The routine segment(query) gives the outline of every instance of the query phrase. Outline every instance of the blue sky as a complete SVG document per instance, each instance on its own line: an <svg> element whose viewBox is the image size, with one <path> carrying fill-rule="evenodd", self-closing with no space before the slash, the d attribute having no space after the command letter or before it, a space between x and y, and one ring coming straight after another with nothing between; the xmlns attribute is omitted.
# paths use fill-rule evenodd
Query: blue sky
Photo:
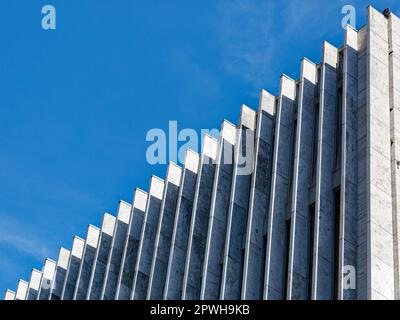
<svg viewBox="0 0 400 320"><path fill-rule="evenodd" d="M147 191L150 174L165 176L165 165L151 166L146 162L146 133L153 128L167 129L169 120L178 120L178 129L218 128L224 118L236 124L242 102L256 109L258 105L257 96L262 88L276 94L281 72L297 79L301 57L306 57L316 62L320 61L322 40L341 47L343 36L341 7L347 3L356 6L358 28L365 23L366 5L371 4L382 11L386 6L399 13L399 1L336 1L304 0L295 1L215 0L199 1L107 0L48 0L44 1L2 0L0 4L0 36L2 43L0 57L0 291L15 287L19 276L28 280L32 268L41 268L45 257L56 258L59 246L70 247L73 234L84 237L88 223L99 225L104 211L115 213L119 199L132 202L132 192L136 186ZM57 12L57 30L45 32L41 27L41 7L46 4L55 5Z"/></svg>

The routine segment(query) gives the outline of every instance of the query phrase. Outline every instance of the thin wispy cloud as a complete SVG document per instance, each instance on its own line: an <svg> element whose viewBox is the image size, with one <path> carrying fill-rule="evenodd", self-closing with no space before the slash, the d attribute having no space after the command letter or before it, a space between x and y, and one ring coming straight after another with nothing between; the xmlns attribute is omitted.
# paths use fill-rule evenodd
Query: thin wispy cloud
<svg viewBox="0 0 400 320"><path fill-rule="evenodd" d="M278 74L284 70L285 58L294 51L292 45L296 42L302 44L302 40L319 39L332 32L340 32L341 11L339 4L323 3L315 0L305 1L280 1L237 0L219 5L219 18L217 27L223 54L221 66L225 71L241 78L254 88L259 89L263 86L274 85L278 82ZM332 12L336 12L337 19L331 20ZM320 10L323 4L324 10Z"/></svg>
<svg viewBox="0 0 400 320"><path fill-rule="evenodd" d="M30 226L24 223L24 221L20 221L10 216L0 212L0 218L1 222L0 227L0 245L6 246L14 249L23 254L39 259L47 257L52 250L50 249L45 240L39 237L37 230L33 230Z"/></svg>
<svg viewBox="0 0 400 320"><path fill-rule="evenodd" d="M274 44L274 37L270 35L273 27L273 14L275 5L272 1L266 2L251 0L246 1L236 0L234 1L224 2L218 6L218 18L217 31L219 34L223 53L222 60L222 67L226 72L241 76L246 81L254 83L258 79L264 78L266 72L271 69L276 48Z"/></svg>
<svg viewBox="0 0 400 320"><path fill-rule="evenodd" d="M302 34L307 33L307 37L317 38L323 36L328 36L334 32L341 32L340 23L343 16L341 10L342 6L347 2L343 0L338 2L329 1L325 2L321 2L320 0L310 0L306 1L300 0L288 1L282 8L283 18L285 23L282 25L283 29L283 35L287 36L287 39L295 39L297 35L301 32Z"/></svg>
<svg viewBox="0 0 400 320"><path fill-rule="evenodd" d="M20 260L17 260L15 257L5 254L1 257L0 262L0 268L1 272L0 275L0 279L3 281L12 282L14 286L15 284L16 286L16 281L19 277L23 277L23 273L30 269L27 269L33 267L31 266L27 267L27 266L20 263L19 264ZM4 288L0 288L0 295L2 291L2 289L6 289ZM2 251L4 250L0 250L0 254ZM14 288L13 286L9 289Z"/></svg>

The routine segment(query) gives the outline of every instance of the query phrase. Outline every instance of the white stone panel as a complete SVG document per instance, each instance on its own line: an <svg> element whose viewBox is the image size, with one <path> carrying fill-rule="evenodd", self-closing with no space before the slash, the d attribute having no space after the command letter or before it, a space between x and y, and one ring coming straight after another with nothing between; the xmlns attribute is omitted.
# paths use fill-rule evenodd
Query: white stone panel
<svg viewBox="0 0 400 320"><path fill-rule="evenodd" d="M338 49L329 43L325 41L323 44L323 63L325 63L335 68L337 67L338 57Z"/></svg>
<svg viewBox="0 0 400 320"><path fill-rule="evenodd" d="M15 298L17 300L25 300L29 284L24 280L20 279L18 282Z"/></svg>
<svg viewBox="0 0 400 320"><path fill-rule="evenodd" d="M8 289L6 291L4 300L15 300L15 292Z"/></svg>
<svg viewBox="0 0 400 320"><path fill-rule="evenodd" d="M59 253L58 259L57 262L57 266L63 268L63 269L67 269L68 265L68 263L70 255L70 251L69 250L62 247L61 246Z"/></svg>
<svg viewBox="0 0 400 320"><path fill-rule="evenodd" d="M39 290L40 286L41 279L42 275L42 272L36 269L33 269L31 273L31 275L29 283L29 287L37 291Z"/></svg>
<svg viewBox="0 0 400 320"><path fill-rule="evenodd" d="M138 188L136 188L134 194L134 199L133 203L134 207L144 212L145 212L148 195L147 192L144 191Z"/></svg>
<svg viewBox="0 0 400 320"><path fill-rule="evenodd" d="M251 130L255 130L256 125L257 113L252 109L245 105L242 105L241 110L241 125L242 125L250 129Z"/></svg>
<svg viewBox="0 0 400 320"><path fill-rule="evenodd" d="M85 241L82 238L75 236L73 240L72 250L71 251L72 255L80 259L82 258L82 257L84 246Z"/></svg>
<svg viewBox="0 0 400 320"><path fill-rule="evenodd" d="M371 276L371 292L370 299L374 300L377 299L383 299L388 300L386 299L394 300L393 268L386 264L376 256L372 256L371 261L371 269L375 271ZM384 297L377 296L376 293L378 293Z"/></svg>
<svg viewBox="0 0 400 320"><path fill-rule="evenodd" d="M385 230L378 225L371 221L371 256L376 257L387 265L389 266L393 266L393 251L392 246L393 240L392 233Z"/></svg>
<svg viewBox="0 0 400 320"><path fill-rule="evenodd" d="M351 25L347 25L346 27L345 34L345 38L346 44L352 48L357 51L358 49L358 33Z"/></svg>
<svg viewBox="0 0 400 320"><path fill-rule="evenodd" d="M176 164L171 162L168 167L167 177L167 181L175 185L176 186L180 186L182 173L182 168Z"/></svg>
<svg viewBox="0 0 400 320"><path fill-rule="evenodd" d="M185 168L194 173L197 174L199 169L199 163L200 159L199 154L192 150L188 149L187 151L186 149L185 160Z"/></svg>
<svg viewBox="0 0 400 320"><path fill-rule="evenodd" d="M236 126L226 120L224 120L222 124L222 128L221 133L222 138L224 139L233 145L235 144L236 138Z"/></svg>
<svg viewBox="0 0 400 320"><path fill-rule="evenodd" d="M260 97L260 111L264 111L270 114L270 115L274 115L276 110L276 97L270 93L265 90L261 90Z"/></svg>
<svg viewBox="0 0 400 320"><path fill-rule="evenodd" d="M371 30L375 32L383 39L387 41L388 37L388 25L387 20L383 14L371 6L368 6L368 19L370 31Z"/></svg>
<svg viewBox="0 0 400 320"><path fill-rule="evenodd" d="M288 98L291 100L295 100L296 94L296 84L295 80L292 79L286 75L283 74L281 77L280 95Z"/></svg>
<svg viewBox="0 0 400 320"><path fill-rule="evenodd" d="M42 271L43 275L43 278L48 279L53 279L53 277L55 270L56 266L56 262L48 258L45 261L45 263Z"/></svg>
<svg viewBox="0 0 400 320"><path fill-rule="evenodd" d="M215 161L217 156L218 146L218 141L214 138L209 135L205 134L203 140L203 144L202 151L204 155L210 158Z"/></svg>
<svg viewBox="0 0 400 320"><path fill-rule="evenodd" d="M164 180L155 176L153 176L151 177L150 188L150 196L152 196L156 198L161 200L163 196L164 188Z"/></svg>
<svg viewBox="0 0 400 320"><path fill-rule="evenodd" d="M113 236L114 228L115 228L116 218L112 215L108 213L105 213L103 219L101 231L106 234L110 236Z"/></svg>
<svg viewBox="0 0 400 320"><path fill-rule="evenodd" d="M366 25L360 29L358 33L358 48L359 52L363 52L366 50L367 44L367 36L368 26Z"/></svg>
<svg viewBox="0 0 400 320"><path fill-rule="evenodd" d="M302 62L301 63L301 74L303 78L308 80L309 81L313 84L316 84L317 72L315 63L312 62L306 58L303 58Z"/></svg>
<svg viewBox="0 0 400 320"><path fill-rule="evenodd" d="M94 226L90 225L89 225L87 233L86 242L89 245L94 248L97 248L100 234L100 229Z"/></svg>
<svg viewBox="0 0 400 320"><path fill-rule="evenodd" d="M119 221L121 221L127 224L129 223L132 209L132 206L126 202L122 200L120 200L119 204L118 213L117 217Z"/></svg>

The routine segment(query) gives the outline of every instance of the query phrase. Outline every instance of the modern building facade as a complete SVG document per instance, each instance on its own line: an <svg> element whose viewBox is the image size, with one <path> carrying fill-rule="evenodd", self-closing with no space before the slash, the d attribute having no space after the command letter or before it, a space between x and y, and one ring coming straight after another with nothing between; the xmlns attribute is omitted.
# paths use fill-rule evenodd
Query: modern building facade
<svg viewBox="0 0 400 320"><path fill-rule="evenodd" d="M151 177L149 193L135 189L132 205L121 201L116 217L106 213L100 229L89 225L86 239L75 237L70 251L62 247L57 261L47 260L42 271L33 270L30 282L20 280L15 293L7 289L5 300L46 299L208 299L316 299L400 299L399 249L400 215L400 18L388 12L383 14L368 6L368 23L358 31L350 27L345 30L343 47L337 48L325 42L322 49L322 63L316 64L303 58L298 81L282 75L278 97L262 90L258 111L242 106L239 125L223 121L219 138L204 136L201 154L188 149L183 167L170 163L165 180Z"/></svg>

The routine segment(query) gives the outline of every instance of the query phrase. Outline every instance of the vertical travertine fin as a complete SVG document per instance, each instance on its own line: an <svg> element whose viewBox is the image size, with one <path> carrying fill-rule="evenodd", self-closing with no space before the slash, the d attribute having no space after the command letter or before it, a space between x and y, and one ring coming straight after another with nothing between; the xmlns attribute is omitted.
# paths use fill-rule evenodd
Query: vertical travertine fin
<svg viewBox="0 0 400 320"><path fill-rule="evenodd" d="M93 266L89 282L86 299L89 300L99 300L101 296L101 292L103 285L105 276L106 268L107 261L111 251L111 247L112 239L116 223L116 217L108 213L104 213L99 239Z"/></svg>
<svg viewBox="0 0 400 320"><path fill-rule="evenodd" d="M65 279L64 282L61 298L61 300L72 300L74 294L75 288L77 281L81 262L85 243L85 241L79 237L75 236L73 239L72 247Z"/></svg>
<svg viewBox="0 0 400 320"><path fill-rule="evenodd" d="M115 300L118 277L121 265L123 251L126 237L128 232L129 222L131 218L132 206L126 202L121 200L119 204L116 222L112 239L111 250L108 258L104 281L101 296L101 300Z"/></svg>
<svg viewBox="0 0 400 320"><path fill-rule="evenodd" d="M89 225L87 231L87 235L85 240L84 249L82 257L82 261L79 269L77 281L74 292L73 299L76 300L85 300L87 295L88 288L91 274L93 267L99 240L100 236L100 229L92 225Z"/></svg>
<svg viewBox="0 0 400 320"><path fill-rule="evenodd" d="M358 32L350 26L347 26L345 33L345 42L343 50L343 60L342 81L342 97L342 101L337 101L342 104L341 133L341 173L340 186L341 190L340 201L341 205L340 210L340 235L339 264L338 271L339 275L338 294L337 299L352 300L357 298L357 288L350 288L344 281L343 275L348 273L348 268L352 268L357 269L357 197L357 175L358 169L357 146L358 132L357 127L358 95Z"/></svg>
<svg viewBox="0 0 400 320"><path fill-rule="evenodd" d="M218 222L214 212L218 212L220 220L226 213L227 201L220 205L219 201L224 198L226 199L229 193L230 183L221 190L221 184L225 178L230 182L231 176L231 170L233 159L233 148L236 138L236 127L228 121L224 120L221 126L221 132L218 143L218 148L216 154L216 164L212 184L212 189L210 211L205 211L195 217L193 232L191 238L192 244L188 253L188 263L186 272L188 276L184 278L184 285L183 289L184 299L201 299L202 295L207 295L209 291L202 291L202 283L204 288L214 286L213 291L218 297L218 281L213 282L208 272L204 275L204 264L215 260L209 260L209 253L210 239L215 240L215 244L218 248L214 254L218 255L218 249L223 250L225 230L218 229L223 234L219 241L215 239L215 234ZM222 193L216 194L217 188ZM214 276L218 277L218 273ZM219 209L215 206L220 206ZM213 269L214 273L217 271ZM210 299L214 298L210 296Z"/></svg>
<svg viewBox="0 0 400 320"><path fill-rule="evenodd" d="M391 145L392 191L392 210L394 249L394 299L400 299L400 172L399 168L400 154L400 18L392 13L389 18L389 73L390 107L391 137L392 147Z"/></svg>
<svg viewBox="0 0 400 320"><path fill-rule="evenodd" d="M292 174L291 170L292 166L292 161L294 137L294 118L296 106L296 96L297 86L295 81L282 74L280 86L279 100L277 108L275 131L274 152L272 170L272 183L269 210L268 238L267 242L264 298L273 300L278 299L285 299L287 284L285 279L286 267L282 268L286 263L287 250L288 244L288 221L289 210L287 207L288 198Z"/></svg>
<svg viewBox="0 0 400 320"><path fill-rule="evenodd" d="M59 251L59 253L56 264L54 276L51 287L50 293L48 299L51 300L60 300L61 298L63 286L68 266L68 263L70 255L70 250L61 247Z"/></svg>
<svg viewBox="0 0 400 320"><path fill-rule="evenodd" d="M237 127L225 121L222 126L222 132L219 141L218 153L214 177L210 211L208 218L208 228L206 232L204 261L201 267L201 278L200 299L205 300L215 300L219 298L222 273L221 266L223 262L226 230L227 230L227 224L233 165L233 158L234 148L237 142ZM191 299L198 299L198 296L192 296Z"/></svg>
<svg viewBox="0 0 400 320"><path fill-rule="evenodd" d="M200 299L200 289L201 285L200 281L201 271L205 249L204 247L207 230L212 194L215 169L215 164L218 154L218 141L206 134L203 139L203 143L200 164L200 169L198 174L192 212L188 242L184 265L182 284L178 283L174 290L174 296L181 291L181 299ZM233 131L225 129L225 135L231 139L233 138L228 133ZM191 273L194 268L198 272Z"/></svg>
<svg viewBox="0 0 400 320"><path fill-rule="evenodd" d="M182 177L182 168L174 163L170 163L168 167L166 181L165 192L161 207L160 215L157 227L156 239L155 241L150 274L149 285L147 292L147 299L158 300L162 299L166 280L169 256L176 211L179 193Z"/></svg>
<svg viewBox="0 0 400 320"><path fill-rule="evenodd" d="M323 43L323 62L321 68L319 107L317 162L316 166L315 207L316 218L315 221L315 252L313 262L313 278L312 299L322 300L327 299L331 299L334 286L334 232L333 224L335 213L334 199L333 195L335 186L333 176L337 147L335 141L337 109L337 69L339 65L339 54L338 49L326 42Z"/></svg>
<svg viewBox="0 0 400 320"><path fill-rule="evenodd" d="M40 288L40 284L42 275L42 272L36 269L33 269L31 273L30 281L29 282L29 286L27 291L26 300L37 300L38 293Z"/></svg>
<svg viewBox="0 0 400 320"><path fill-rule="evenodd" d="M392 216L391 166L390 112L389 89L389 58L388 35L388 21L382 14L369 6L368 11L367 72L367 111L367 195L368 202L367 209L367 231L368 239L367 246L368 250L367 271L368 275L367 290L367 299L394 299L393 239L393 229L392 219L387 218Z"/></svg>
<svg viewBox="0 0 400 320"><path fill-rule="evenodd" d="M47 258L46 257L45 262L42 270L42 274L40 287L38 295L37 300L48 300L50 296L51 289L54 281L54 277L56 269L56 262L51 259Z"/></svg>
<svg viewBox="0 0 400 320"><path fill-rule="evenodd" d="M154 249L155 240L162 202L163 197L165 197L165 187L166 183L160 178L153 176L150 183L150 190L147 202L146 209L140 241L137 261L136 262L135 271L131 295L131 299L137 300L146 299L151 269L152 260Z"/></svg>
<svg viewBox="0 0 400 320"><path fill-rule="evenodd" d="M271 172L273 152L274 118L276 107L276 97L263 89L260 94L256 129L255 156L254 170L251 183L245 247L244 265L243 268L242 299L248 300L259 299L263 299L264 281L264 275L266 252L266 246L268 218L268 208L271 183Z"/></svg>
<svg viewBox="0 0 400 320"><path fill-rule="evenodd" d="M358 159L357 178L357 262L357 299L367 299L367 282L368 278L367 263L368 258L367 243L367 205L368 201L367 196L367 178L368 174L367 157L367 132L368 128L367 123L367 54L368 26L366 25L358 31L358 90L358 101L357 105L358 109L357 116L357 155Z"/></svg>
<svg viewBox="0 0 400 320"><path fill-rule="evenodd" d="M310 210L310 191L313 184L312 178L313 168L313 152L315 136L319 131L315 127L318 122L316 120L317 112L316 95L317 65L304 58L301 63L300 80L297 109L297 123L295 135L294 157L293 174L293 180L291 194L291 202L290 206L291 218L291 230L288 261L288 277L287 298L293 300L302 300L309 299L311 270L310 261L313 254L309 249L313 247L310 242L312 229L312 219L311 214L315 214Z"/></svg>
<svg viewBox="0 0 400 320"><path fill-rule="evenodd" d="M241 111L240 124L237 133L237 142L235 146L234 165L231 190L230 191L229 208L228 213L226 237L223 259L223 264L221 290L220 299L241 299L242 290L244 258L245 260L245 242L251 184L252 176L254 172L255 133L257 118L257 113L243 104Z"/></svg>
<svg viewBox="0 0 400 320"><path fill-rule="evenodd" d="M196 183L199 173L201 173L204 163L199 164L201 160L199 154L191 150L186 150L184 170L182 176L182 180L178 200L169 256L167 272L163 297L165 299L180 299L182 286L187 247L188 247L190 225L191 217L194 206L194 200L196 188Z"/></svg>
<svg viewBox="0 0 400 320"><path fill-rule="evenodd" d="M116 296L116 300L129 300L131 294L133 282L134 271L137 259L138 250L141 232L143 223L143 219L146 209L148 194L140 189L136 188L134 192L134 197L131 217L128 228L127 236L125 242L122 256L121 267L119 274L117 283Z"/></svg>

